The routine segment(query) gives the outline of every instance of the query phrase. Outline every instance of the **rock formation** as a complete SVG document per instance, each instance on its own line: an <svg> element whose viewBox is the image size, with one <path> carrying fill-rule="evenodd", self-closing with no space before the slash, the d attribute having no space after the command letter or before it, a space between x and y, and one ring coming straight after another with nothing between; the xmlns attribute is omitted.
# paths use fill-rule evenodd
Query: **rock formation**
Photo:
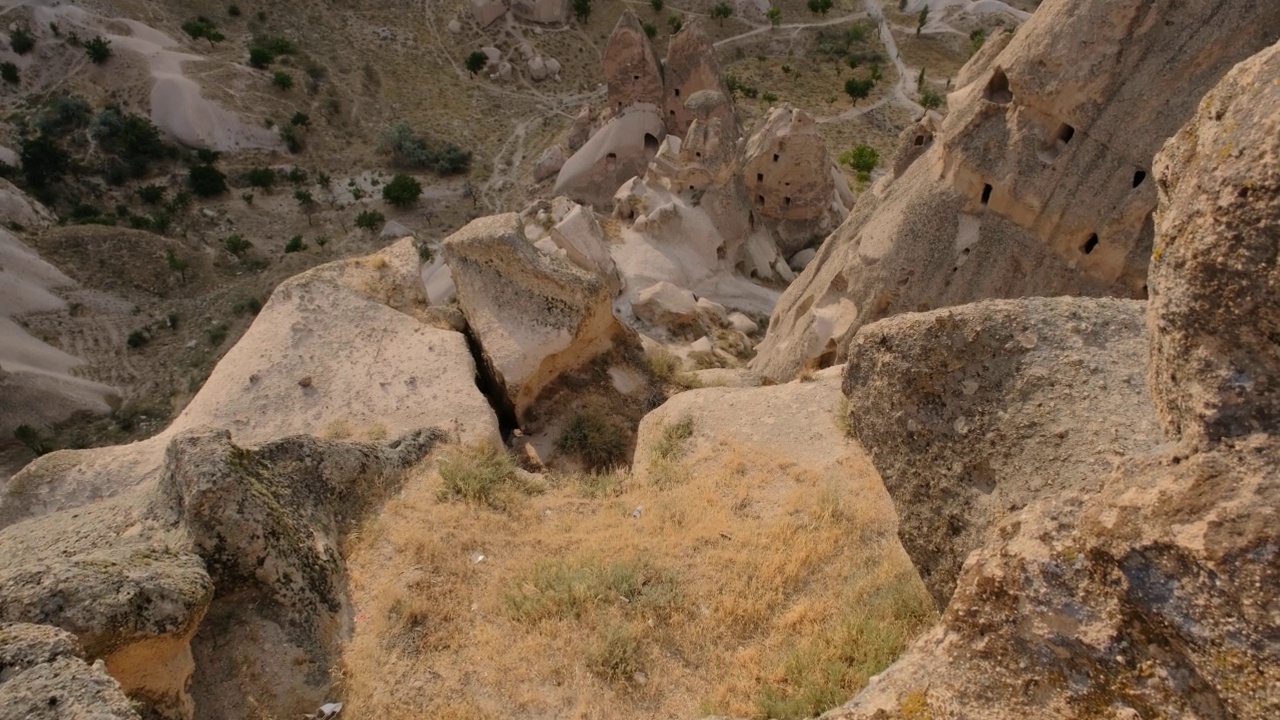
<svg viewBox="0 0 1280 720"><path fill-rule="evenodd" d="M1105 478L1073 488L1043 488L1042 497L993 525L982 547L967 558L941 623L847 706L828 715L832 718L980 717L1230 717L1262 720L1280 714L1280 621L1273 610L1280 571L1275 519L1280 498L1280 425L1275 414L1273 320L1280 305L1270 286L1280 269L1276 254L1280 161L1275 119L1280 112L1280 48L1277 44L1237 67L1202 102L1195 117L1165 148L1157 161L1160 197L1150 281L1151 394L1171 443L1125 457ZM1050 411L1063 414L1084 406L1063 400ZM986 456L989 448L974 443L968 457ZM1109 441L1105 424L1096 442ZM902 418L899 432L911 432Z"/></svg>
<svg viewBox="0 0 1280 720"><path fill-rule="evenodd" d="M1249 0L1076 2L1047 0L1014 36L994 38L964 67L948 100L949 113L931 140L926 132L906 133L905 142L927 148L910 164L863 195L850 218L825 243L817 259L783 295L753 367L773 379L789 378L806 365L841 361L851 335L862 326L898 312L926 310L988 298L1055 295L1144 297L1152 236L1150 215L1156 204L1155 184L1148 179L1155 150L1189 118L1197 101L1234 64L1280 38L1280 5ZM848 302L839 335L816 321L810 309L836 305ZM909 158L915 150L904 150L895 158Z"/></svg>
<svg viewBox="0 0 1280 720"><path fill-rule="evenodd" d="M671 38L663 64L664 98L663 108L668 132L686 139L686 134L697 113L686 106L686 102L699 91L715 91L728 98L729 92L715 58L712 42L702 27L702 20L691 16L680 30ZM736 120L732 118L732 108L729 106L730 122L735 130L729 137L737 139Z"/></svg>
<svg viewBox="0 0 1280 720"><path fill-rule="evenodd" d="M444 240L444 252L456 282L459 305L483 353L487 368L505 393L517 418L523 418L541 391L563 373L577 368L626 340L626 331L612 313L611 295L602 279L556 256L539 251L526 239L518 214L510 213L475 220Z"/></svg>
<svg viewBox="0 0 1280 720"><path fill-rule="evenodd" d="M663 72L656 53L639 20L631 9L627 8L622 14L609 39L602 61L607 87L608 107L616 116L630 106L641 104L650 106L656 110L663 106L664 95Z"/></svg>
<svg viewBox="0 0 1280 720"><path fill-rule="evenodd" d="M617 116L613 117L562 165L554 185L554 194L566 194L579 202L596 206L603 210L609 208L615 192L627 179L643 174L650 160L654 157L665 134L665 127L656 105L644 104L625 106Z"/></svg>
<svg viewBox="0 0 1280 720"><path fill-rule="evenodd" d="M90 664L84 661L84 650L71 634L50 626L16 623L0 625L0 720L70 720L82 718L97 720L140 720L139 716L101 662Z"/></svg>
<svg viewBox="0 0 1280 720"><path fill-rule="evenodd" d="M511 12L517 18L524 21L545 24L556 24L565 22L568 18L569 4L568 0L511 0Z"/></svg>
<svg viewBox="0 0 1280 720"><path fill-rule="evenodd" d="M920 314L905 314L866 326L851 343L844 387L854 436L868 448L899 510L900 537L939 606L946 605L965 558L985 541L991 525L1005 515L1049 493L1096 486L1118 458L1159 444L1163 439L1145 383L1148 346L1143 302L1107 299L1057 298L1019 301L990 301Z"/></svg>

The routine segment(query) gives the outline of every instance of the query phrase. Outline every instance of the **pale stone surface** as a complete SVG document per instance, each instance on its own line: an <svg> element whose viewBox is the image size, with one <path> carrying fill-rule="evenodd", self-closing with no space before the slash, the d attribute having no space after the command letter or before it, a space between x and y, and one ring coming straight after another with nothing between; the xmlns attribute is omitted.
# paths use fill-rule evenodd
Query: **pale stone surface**
<svg viewBox="0 0 1280 720"><path fill-rule="evenodd" d="M628 106L617 116L611 119L562 165L554 187L554 193L567 195L580 203L592 205L607 211L618 188L628 179L642 174L665 136L665 126L655 105L642 104Z"/></svg>
<svg viewBox="0 0 1280 720"><path fill-rule="evenodd" d="M610 294L602 280L556 256L541 252L526 240L518 214L512 213L476 219L444 240L444 254L454 274L460 306L481 348L490 373L501 383L517 417L523 417L541 391L563 373L577 368L628 339L625 330L613 315Z"/></svg>
<svg viewBox="0 0 1280 720"><path fill-rule="evenodd" d="M482 27L487 27L507 13L507 7L502 0L470 0L470 5L472 13L478 24Z"/></svg>
<svg viewBox="0 0 1280 720"><path fill-rule="evenodd" d="M665 98L663 109L668 132L684 138L696 114L685 103L699 91L715 91L726 97L730 94L721 74L711 41L704 29L700 18L690 15L684 23L682 29L671 38L663 65L663 75ZM736 140L736 130L730 140ZM737 126L730 114L731 124Z"/></svg>
<svg viewBox="0 0 1280 720"><path fill-rule="evenodd" d="M622 281L614 261L604 240L603 231L595 215L589 207L574 204L572 208L565 212L562 219L550 230L549 237L556 247L563 251L568 260L581 268L599 276L612 296L618 295L622 288Z"/></svg>
<svg viewBox="0 0 1280 720"><path fill-rule="evenodd" d="M530 22L546 24L556 24L565 22L568 18L569 4L568 0L511 0L511 13L518 19Z"/></svg>
<svg viewBox="0 0 1280 720"><path fill-rule="evenodd" d="M745 314L739 312L735 312L728 315L728 321L734 329L747 335L751 335L757 332L759 328L758 324Z"/></svg>
<svg viewBox="0 0 1280 720"><path fill-rule="evenodd" d="M664 103L663 72L656 53L638 18L631 9L627 7L622 13L610 37L604 53L602 64L608 91L608 108L616 115L635 104L644 104L655 108L661 121L661 109Z"/></svg>
<svg viewBox="0 0 1280 720"><path fill-rule="evenodd" d="M667 282L658 282L640 291L633 308L638 318L654 326L669 328L685 327L697 324L697 302L692 292Z"/></svg>

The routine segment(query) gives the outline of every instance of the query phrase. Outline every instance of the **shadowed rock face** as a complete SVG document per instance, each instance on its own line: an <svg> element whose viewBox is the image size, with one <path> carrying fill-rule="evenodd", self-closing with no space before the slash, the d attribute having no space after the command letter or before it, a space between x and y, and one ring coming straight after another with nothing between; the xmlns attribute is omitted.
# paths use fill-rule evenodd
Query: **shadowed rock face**
<svg viewBox="0 0 1280 720"><path fill-rule="evenodd" d="M633 104L642 103L659 108L663 107L664 90L662 69L655 50L634 12L628 8L622 14L611 35L605 50L602 63L607 86L609 107L615 115Z"/></svg>
<svg viewBox="0 0 1280 720"><path fill-rule="evenodd" d="M1098 485L1119 457L1154 446L1163 440L1145 382L1148 346L1143 302L1106 299L1055 298L1020 301L990 301L922 314L906 314L867 326L853 339L844 381L853 431L873 457L899 512L900 538L940 608L946 605L966 557L986 541L991 524L1045 494Z"/></svg>
<svg viewBox="0 0 1280 720"><path fill-rule="evenodd" d="M71 634L50 626L17 623L0 625L0 720L78 720L85 717L94 720L139 720L139 716L113 679L99 663L91 665L84 661L84 651Z"/></svg>
<svg viewBox="0 0 1280 720"><path fill-rule="evenodd" d="M685 139L690 125L697 116L697 111L686 106L687 101L700 91L713 91L728 97L730 93L722 77L711 40L702 27L702 20L690 17L680 31L671 38L663 64L665 96L663 112L668 132ZM736 121L731 104L726 106L726 128L733 128L731 140L737 140Z"/></svg>
<svg viewBox="0 0 1280 720"><path fill-rule="evenodd" d="M1197 102L1231 66L1280 38L1280 5L1262 0L1118 0L1104 3L1048 0L1014 36L994 36L959 74L947 116L935 134L918 127L901 139L913 149L896 153L894 173L863 194L849 219L827 240L818 256L781 298L753 368L774 379L789 379L805 366L842 362L849 341L859 327L896 313L928 310L990 298L1062 295L1144 297L1156 197L1151 164L1157 149L1190 117ZM810 309L835 306L845 300L842 323L820 323Z"/></svg>
<svg viewBox="0 0 1280 720"><path fill-rule="evenodd" d="M1274 396L1277 245L1280 222L1280 138L1274 118L1280 115L1279 44L1238 66L1207 96L1189 125L1167 144L1156 164L1162 182L1149 315L1152 398L1171 443L1125 457L1099 481L1043 488L1023 509L996 520L978 548L965 561L942 621L846 707L828 714L832 718L978 717L987 718L1274 718L1280 713L1280 618L1274 610L1280 585L1280 424ZM1004 443L975 442L949 456L957 466L1007 453ZM1074 429L1100 445L1112 441L1115 419L1098 417ZM930 399L931 381L915 388L909 380L899 384L904 416ZM1046 411L1068 416L1088 406L1080 398L1062 397ZM912 321L909 316L865 328L853 345L865 344L883 327ZM904 517L946 507L946 497L935 497L930 508L898 508ZM1097 350L1118 365L1126 354L1112 341ZM921 471L945 479L948 469L934 466ZM912 337L885 334L881 347ZM893 439L876 441L893 452ZM995 401L985 411L1007 411ZM875 427L880 419L855 418Z"/></svg>

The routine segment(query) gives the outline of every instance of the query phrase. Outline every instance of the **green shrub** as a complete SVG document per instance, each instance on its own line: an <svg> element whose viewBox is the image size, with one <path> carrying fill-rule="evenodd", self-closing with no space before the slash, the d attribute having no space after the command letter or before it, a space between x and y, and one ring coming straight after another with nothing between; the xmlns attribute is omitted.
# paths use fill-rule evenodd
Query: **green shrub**
<svg viewBox="0 0 1280 720"><path fill-rule="evenodd" d="M253 167L246 174L246 180L251 187L266 189L270 189L274 184L276 180L276 172L270 168L264 167Z"/></svg>
<svg viewBox="0 0 1280 720"><path fill-rule="evenodd" d="M28 30L22 27L18 27L10 31L10 44L13 51L19 55L24 55L31 51L35 46L35 39Z"/></svg>
<svg viewBox="0 0 1280 720"><path fill-rule="evenodd" d="M224 246L227 251L238 257L243 256L247 251L253 247L252 242L244 238L238 234L233 234L224 239Z"/></svg>
<svg viewBox="0 0 1280 720"><path fill-rule="evenodd" d="M275 59L274 55L264 48L255 47L250 49L248 62L251 67L258 69L266 69Z"/></svg>
<svg viewBox="0 0 1280 720"><path fill-rule="evenodd" d="M557 451L576 458L590 470L607 469L626 464L629 440L625 431L612 420L600 412L590 410L575 413L564 427L555 444Z"/></svg>
<svg viewBox="0 0 1280 720"><path fill-rule="evenodd" d="M167 189L161 185L148 185L138 188L138 197L144 204L153 205L159 204L163 199Z"/></svg>
<svg viewBox="0 0 1280 720"><path fill-rule="evenodd" d="M232 17L240 17L242 13L240 7L235 4L230 4L227 9L228 15Z"/></svg>
<svg viewBox="0 0 1280 720"><path fill-rule="evenodd" d="M24 176L31 187L38 190L48 187L60 180L70 167L70 155L60 148L56 141L47 134L42 133L36 137L24 139L20 148L19 156Z"/></svg>
<svg viewBox="0 0 1280 720"><path fill-rule="evenodd" d="M302 235L294 235L289 239L284 247L285 254L305 251L308 247L305 243Z"/></svg>
<svg viewBox="0 0 1280 720"><path fill-rule="evenodd" d="M408 122L402 121L383 132L379 142L379 149L390 154L396 163L408 167L430 169L441 175L461 174L470 168L471 154L453 143L445 143L437 150L433 149L426 138L416 133Z"/></svg>
<svg viewBox="0 0 1280 720"><path fill-rule="evenodd" d="M150 334L145 330L140 329L131 332L127 337L126 342L127 346L135 349L142 347L150 341Z"/></svg>
<svg viewBox="0 0 1280 720"><path fill-rule="evenodd" d="M20 84L20 73L17 65L11 62L0 63L0 78L6 82L12 84Z"/></svg>
<svg viewBox="0 0 1280 720"><path fill-rule="evenodd" d="M298 167L294 167L287 173L286 177L290 182L296 185L306 182L308 176L306 171Z"/></svg>
<svg viewBox="0 0 1280 720"><path fill-rule="evenodd" d="M239 315L247 314L256 315L260 312L262 305L260 301L255 297L250 297L237 300L232 307L233 312Z"/></svg>
<svg viewBox="0 0 1280 720"><path fill-rule="evenodd" d="M388 184L383 187L382 195L384 200L395 207L403 208L411 206L417 202L422 193L422 186L417 180L410 176L398 173Z"/></svg>
<svg viewBox="0 0 1280 720"><path fill-rule="evenodd" d="M86 54L93 63L98 64L104 63L111 57L112 53L110 46L110 41L100 36L96 36L83 44Z"/></svg>
<svg viewBox="0 0 1280 720"><path fill-rule="evenodd" d="M643 670L643 648L641 638L636 629L630 624L609 624L603 632L594 637L588 648L584 659L586 667L590 672L605 682L619 684L626 684L634 682Z"/></svg>
<svg viewBox="0 0 1280 720"><path fill-rule="evenodd" d="M456 500L497 510L508 510L515 505L520 497L539 493L543 489L520 474L514 462L508 454L487 444L452 447L441 459L438 466L443 485L436 497L439 501L444 502Z"/></svg>
<svg viewBox="0 0 1280 720"><path fill-rule="evenodd" d="M594 559L582 559L553 561L539 564L516 580L504 599L510 616L523 622L535 623L547 620L581 618L602 607L615 607L634 614L660 615L670 612L679 605L681 594L677 578L671 572L640 560L618 561L607 564Z"/></svg>
<svg viewBox="0 0 1280 720"><path fill-rule="evenodd" d="M878 152L873 148L864 144L859 144L855 148L840 155L838 161L861 173L871 173L879 164Z"/></svg>
<svg viewBox="0 0 1280 720"><path fill-rule="evenodd" d="M284 91L290 90L293 86L294 82L292 77L289 73L282 71L277 71L274 75L272 81L274 86Z"/></svg>
<svg viewBox="0 0 1280 720"><path fill-rule="evenodd" d="M473 75L482 71L488 62L488 55L482 51L477 50L470 53L466 58L464 62L465 67L469 73Z"/></svg>
<svg viewBox="0 0 1280 720"><path fill-rule="evenodd" d="M16 427L14 431L14 438L26 446L30 451L39 456L49 453L51 449L44 441L37 430L30 426L25 424L21 424Z"/></svg>
<svg viewBox="0 0 1280 720"><path fill-rule="evenodd" d="M226 176L211 164L198 164L191 167L188 174L188 183L192 192L201 197L209 197L227 192Z"/></svg>
<svg viewBox="0 0 1280 720"><path fill-rule="evenodd" d="M291 125L301 127L309 127L310 123L310 118L308 114L298 111L292 116L290 123Z"/></svg>
<svg viewBox="0 0 1280 720"><path fill-rule="evenodd" d="M680 458L687 450L688 441L693 437L694 421L692 417L687 416L673 424L667 425L663 428L661 437L652 450L655 459L662 460L672 460Z"/></svg>
<svg viewBox="0 0 1280 720"><path fill-rule="evenodd" d="M296 154L302 151L304 147L303 139L296 126L290 125L280 128L279 133L281 138L290 153Z"/></svg>
<svg viewBox="0 0 1280 720"><path fill-rule="evenodd" d="M381 212L370 210L360 212L355 221L355 226L358 228L374 231L381 227L385 221L385 217Z"/></svg>
<svg viewBox="0 0 1280 720"><path fill-rule="evenodd" d="M591 4L591 0L572 0L572 11L576 18L581 22L585 23L589 17L592 9Z"/></svg>
<svg viewBox="0 0 1280 720"><path fill-rule="evenodd" d="M208 339L210 344L215 347L221 345L225 340L228 334L228 327L224 324L217 324L208 330Z"/></svg>

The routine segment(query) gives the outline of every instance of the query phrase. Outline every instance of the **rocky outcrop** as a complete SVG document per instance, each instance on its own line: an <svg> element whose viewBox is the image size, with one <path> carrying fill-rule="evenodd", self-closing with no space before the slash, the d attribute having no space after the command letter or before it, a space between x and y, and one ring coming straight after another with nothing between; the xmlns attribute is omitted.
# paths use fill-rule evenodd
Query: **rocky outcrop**
<svg viewBox="0 0 1280 720"><path fill-rule="evenodd" d="M618 188L630 178L643 174L650 161L657 153L660 144L665 135L665 126L656 105L644 104L627 106L601 128L561 166L554 185L554 193L566 195L578 202L595 206L603 210L611 207L613 197Z"/></svg>
<svg viewBox="0 0 1280 720"><path fill-rule="evenodd" d="M79 720L86 717L95 720L141 720L119 686L100 663L85 663L83 650L72 634L46 625L16 623L0 625L0 720Z"/></svg>
<svg viewBox="0 0 1280 720"><path fill-rule="evenodd" d="M569 0L511 0L511 13L518 19L530 22L545 24L556 24L565 22L568 18Z"/></svg>
<svg viewBox="0 0 1280 720"><path fill-rule="evenodd" d="M824 139L819 135L815 121L804 111L785 106L772 109L761 126L747 142L742 163L742 177L753 211L775 227L779 251L788 256L826 235L842 221L844 208L835 192L833 174L827 171L833 164Z"/></svg>
<svg viewBox="0 0 1280 720"><path fill-rule="evenodd" d="M701 20L691 15L680 30L671 38L663 64L664 97L663 110L668 132L686 139L686 134L696 114L685 103L696 94L703 91L713 91L728 97L729 91L722 77L711 40L703 28ZM729 124L737 126L730 107ZM736 131L731 138L736 140Z"/></svg>
<svg viewBox="0 0 1280 720"><path fill-rule="evenodd" d="M1280 233L1280 93L1274 81L1280 74L1280 51L1275 48L1240 67L1206 97L1197 118L1170 141L1154 166L1160 198L1156 219L1161 230L1150 267L1151 318L1158 340L1152 348L1152 385L1162 420L1169 435L1199 442L1246 435L1276 426L1280 419L1280 308L1273 300L1280 295L1280 267L1276 267Z"/></svg>
<svg viewBox="0 0 1280 720"><path fill-rule="evenodd" d="M1280 500L1280 419L1273 414L1274 342L1263 341L1280 306L1270 284L1277 274L1277 156L1280 146L1273 120L1280 111L1280 45L1238 66L1204 101L1192 122L1167 145L1157 163L1161 176L1149 318L1152 365L1150 391L1172 443L1124 459L1100 482L1067 489L1045 488L1040 499L992 526L984 544L967 559L941 623L833 718L981 717L985 718L1190 717L1270 718L1280 713L1280 620L1274 610L1280 579L1280 546L1276 531ZM988 448L975 442L970 457L986 456Z"/></svg>
<svg viewBox="0 0 1280 720"><path fill-rule="evenodd" d="M1020 301L991 301L921 314L907 314L866 326L851 343L844 381L853 433L871 453L899 512L899 536L939 606L946 605L966 557L986 541L990 528L1004 516L1045 495L1098 484L1119 457L1153 447L1164 440L1145 383L1148 346L1143 302L1106 299L1055 298Z"/></svg>
<svg viewBox="0 0 1280 720"><path fill-rule="evenodd" d="M300 714L324 701L338 646L351 631L340 542L353 525L395 490L405 468L421 459L445 433L433 430L413 433L384 446L322 441L300 435L249 449L233 445L227 431L182 433L170 442L159 478L103 502L44 515L0 529L0 621L54 626L74 635L88 659L101 660L118 686L156 717L189 720L198 704L204 717L231 717L242 714L247 703L282 716Z"/></svg>
<svg viewBox="0 0 1280 720"><path fill-rule="evenodd" d="M1152 239L1151 213L1157 202L1150 161L1162 143L1189 119L1198 100L1236 63L1280 38L1280 5L1252 0L1121 0L1117 2L1047 0L1013 37L993 38L962 70L948 99L949 112L936 133L914 132L903 141L928 147L907 165L912 149L895 154L895 172L863 194L850 218L826 241L818 257L781 298L753 368L774 379L790 378L807 365L841 362L850 339L859 327L896 313L928 310L990 298L1060 295L1143 297ZM809 309L848 301L838 335L816 322Z"/></svg>
<svg viewBox="0 0 1280 720"><path fill-rule="evenodd" d="M622 13L610 37L603 56L602 62L607 88L608 107L616 115L632 105L643 104L658 109L663 107L664 89L662 68L653 46L634 12L628 7Z"/></svg>
<svg viewBox="0 0 1280 720"><path fill-rule="evenodd" d="M627 339L627 332L612 314L611 295L601 278L579 269L560 257L539 251L525 237L518 214L510 213L475 220L444 240L444 252L457 284L458 300L469 327L481 347L488 372L502 388L517 417L522 419L541 391L562 374L579 367Z"/></svg>

